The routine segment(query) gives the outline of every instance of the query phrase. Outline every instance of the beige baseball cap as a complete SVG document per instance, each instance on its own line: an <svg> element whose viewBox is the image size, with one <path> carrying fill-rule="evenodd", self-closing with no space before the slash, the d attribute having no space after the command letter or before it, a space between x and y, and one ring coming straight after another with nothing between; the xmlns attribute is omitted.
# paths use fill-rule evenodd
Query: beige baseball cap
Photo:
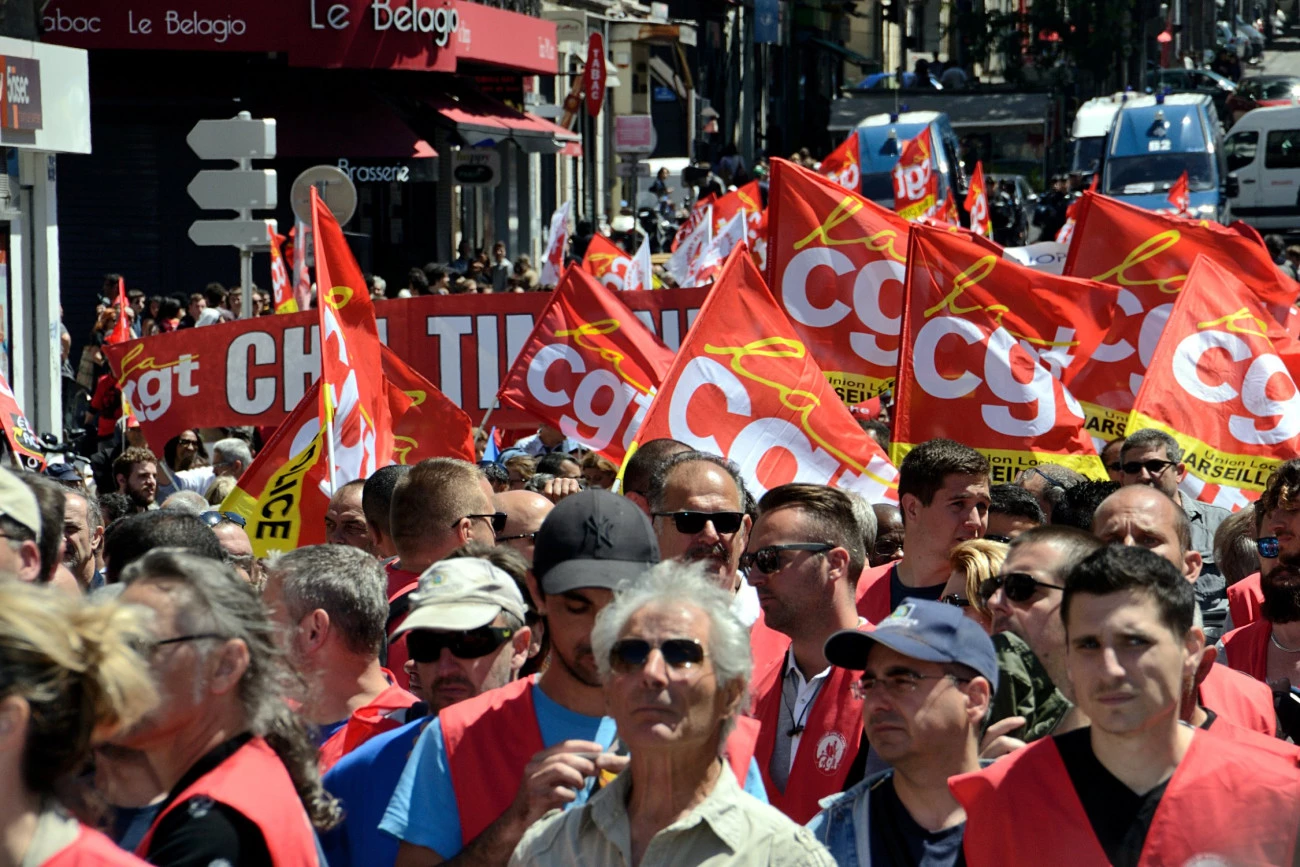
<svg viewBox="0 0 1300 867"><path fill-rule="evenodd" d="M424 571L419 578L417 589L411 593L411 610L392 638L414 629L433 629L445 631L466 631L488 625L502 612L512 614L522 623L525 618L525 602L514 579L498 567L482 559L467 557L437 562Z"/></svg>
<svg viewBox="0 0 1300 867"><path fill-rule="evenodd" d="M35 496L31 490L19 477L0 467L0 514L10 518L28 529L39 539L40 533L40 523L39 510Z"/></svg>

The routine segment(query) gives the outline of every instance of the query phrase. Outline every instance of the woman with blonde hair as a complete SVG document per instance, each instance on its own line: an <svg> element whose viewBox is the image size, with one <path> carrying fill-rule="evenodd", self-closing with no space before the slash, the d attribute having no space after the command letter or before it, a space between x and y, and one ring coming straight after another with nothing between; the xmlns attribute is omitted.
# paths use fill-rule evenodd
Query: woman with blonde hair
<svg viewBox="0 0 1300 867"><path fill-rule="evenodd" d="M966 615L981 625L988 633L991 629L991 614L979 594L978 589L982 582L999 574L1010 547L1006 543L982 539L974 539L962 543L953 548L949 556L951 571L940 601L961 607Z"/></svg>
<svg viewBox="0 0 1300 867"><path fill-rule="evenodd" d="M80 823L67 809L73 802L71 780L84 769L93 746L139 719L158 702L149 669L135 648L144 646L150 636L137 611L114 602L93 604L30 584L0 581L0 864L62 867L144 865L141 860L121 850L106 837Z"/></svg>

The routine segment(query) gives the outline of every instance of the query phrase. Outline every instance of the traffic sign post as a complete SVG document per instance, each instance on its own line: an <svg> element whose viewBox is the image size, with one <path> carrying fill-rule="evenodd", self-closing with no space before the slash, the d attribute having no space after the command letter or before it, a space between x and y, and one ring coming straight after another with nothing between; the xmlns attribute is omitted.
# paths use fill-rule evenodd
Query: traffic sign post
<svg viewBox="0 0 1300 867"><path fill-rule="evenodd" d="M274 119L253 119L248 112L240 112L234 119L199 121L186 137L187 145L202 159L228 159L237 162L236 170L203 170L197 175L187 188L189 195L203 209L237 211L235 220L201 220L193 222L188 233L193 242L202 246L236 246L240 251L242 297L241 316L248 319L252 314L252 250L266 245L268 227L273 231L278 227L274 219L253 219L251 211L273 209L278 205L275 170L254 170L250 162L255 159L270 159L276 155L276 123Z"/></svg>

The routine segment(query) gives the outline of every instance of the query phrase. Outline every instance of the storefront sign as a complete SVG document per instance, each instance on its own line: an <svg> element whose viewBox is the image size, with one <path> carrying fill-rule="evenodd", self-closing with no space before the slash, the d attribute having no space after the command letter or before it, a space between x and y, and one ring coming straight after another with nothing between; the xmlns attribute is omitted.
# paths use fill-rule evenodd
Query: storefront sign
<svg viewBox="0 0 1300 867"><path fill-rule="evenodd" d="M0 91L0 108L3 112L0 128L16 130L37 130L42 128L43 119L41 103L40 63L37 59L8 56L2 58L4 78Z"/></svg>
<svg viewBox="0 0 1300 867"><path fill-rule="evenodd" d="M316 311L262 317L152 337L105 348L150 442L162 443L186 428L201 426L278 425L319 375L321 365ZM493 402L500 383L532 331L535 320L551 297L545 293L491 295L427 296L381 302L376 308L380 338L477 421ZM676 349L708 292L706 288L621 293L620 298L671 349ZM520 411L495 410L492 423L506 427L537 424Z"/></svg>
<svg viewBox="0 0 1300 867"><path fill-rule="evenodd" d="M494 187L499 184L501 173L500 155L494 148L463 148L453 153L453 166L452 173L455 183L464 186L479 186Z"/></svg>
<svg viewBox="0 0 1300 867"><path fill-rule="evenodd" d="M653 152L655 144L655 134L651 115L621 115L615 117L615 151L622 154L648 154Z"/></svg>
<svg viewBox="0 0 1300 867"><path fill-rule="evenodd" d="M599 113L604 101L606 85L606 59L604 54L603 39L599 32L594 32L589 37L587 58L582 80L587 112L591 117L596 117Z"/></svg>
<svg viewBox="0 0 1300 867"><path fill-rule="evenodd" d="M355 183L377 182L396 183L406 183L412 181L412 173L409 165L353 165L347 158L340 158L337 162L337 168L346 174Z"/></svg>

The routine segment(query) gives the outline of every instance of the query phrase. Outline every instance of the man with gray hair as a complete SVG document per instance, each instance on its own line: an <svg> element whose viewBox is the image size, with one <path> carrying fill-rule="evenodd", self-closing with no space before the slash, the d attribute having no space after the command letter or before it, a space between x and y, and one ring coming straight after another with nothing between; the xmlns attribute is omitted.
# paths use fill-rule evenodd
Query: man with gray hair
<svg viewBox="0 0 1300 867"><path fill-rule="evenodd" d="M338 759L370 738L407 722L406 713L419 699L394 683L394 678L379 662L388 610L383 569L371 555L350 546L325 544L300 548L275 559L269 566L263 598L271 616L282 628L282 640L291 664L305 683L300 713L307 722L319 727L323 740L320 753L321 770L328 770Z"/></svg>
<svg viewBox="0 0 1300 867"><path fill-rule="evenodd" d="M803 829L775 809L744 794L738 782L747 771L733 750L723 759L724 746L745 701L751 666L747 630L731 612L731 595L703 573L701 565L667 561L619 588L612 602L598 614L590 637L607 707L629 756L628 767L578 809L551 812L527 830L510 860L513 865L627 864L664 858L680 864L722 863L743 864L832 865L830 855Z"/></svg>
<svg viewBox="0 0 1300 867"><path fill-rule="evenodd" d="M1053 510L1056 504L1060 502L1068 488L1085 480L1085 476L1062 465L1050 463L1041 463L1018 473L1012 483L1034 496L1041 508L1044 516L1044 522L1050 523Z"/></svg>
<svg viewBox="0 0 1300 867"><path fill-rule="evenodd" d="M1191 548L1201 554L1201 574L1208 576L1217 576L1221 573L1214 559L1214 536L1220 524L1231 514L1229 510L1199 500L1182 492L1179 487L1188 475L1181 448L1171 435L1156 429L1143 429L1130 434L1121 449L1121 485L1144 485L1160 490L1174 501L1187 514L1191 540ZM1199 604L1204 610L1207 587L1203 581L1197 587ZM1226 600L1226 588L1220 578L1217 589Z"/></svg>
<svg viewBox="0 0 1300 867"><path fill-rule="evenodd" d="M253 458L248 442L235 436L217 441L212 448L211 465L171 473L170 491L192 491L204 496L214 477L227 476L237 479L251 465ZM159 496L165 496L167 486L160 485Z"/></svg>
<svg viewBox="0 0 1300 867"><path fill-rule="evenodd" d="M82 490L69 488L66 493L63 528L63 563L77 580L84 592L102 582L102 560L104 521L95 497Z"/></svg>

